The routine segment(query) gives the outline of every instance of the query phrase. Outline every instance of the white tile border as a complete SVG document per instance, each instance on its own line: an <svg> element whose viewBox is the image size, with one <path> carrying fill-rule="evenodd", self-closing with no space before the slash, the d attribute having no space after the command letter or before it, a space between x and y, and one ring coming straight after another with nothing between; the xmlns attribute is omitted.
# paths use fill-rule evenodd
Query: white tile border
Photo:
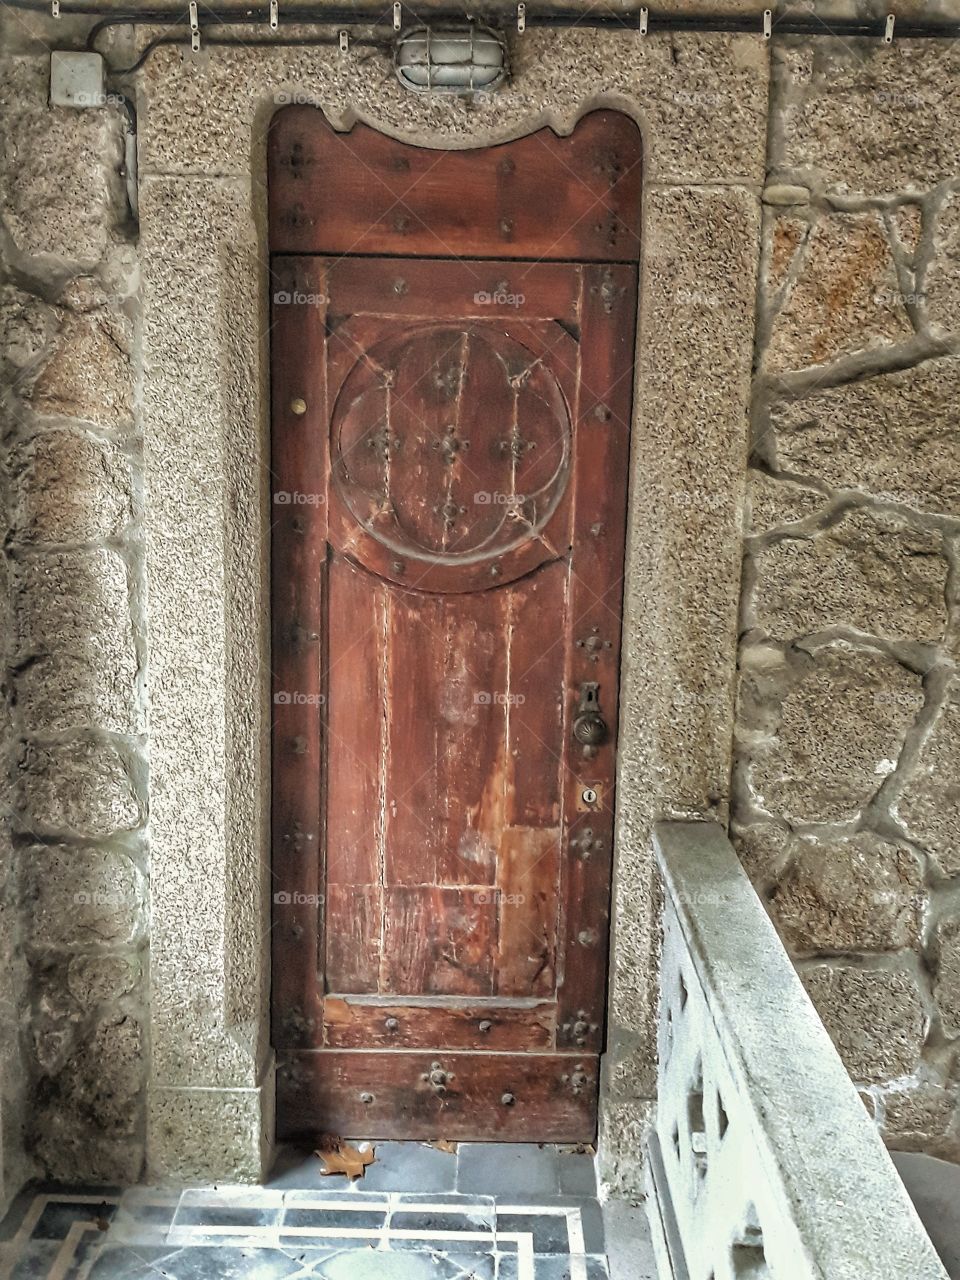
<svg viewBox="0 0 960 1280"><path fill-rule="evenodd" d="M499 1203L492 1196L464 1197L462 1201L408 1200L406 1192L384 1193L384 1199L350 1201L304 1190L288 1191L240 1187L210 1189L188 1188L175 1200L162 1195L146 1198L138 1187L120 1195L40 1193L31 1201L13 1238L4 1247L5 1256L0 1266L0 1280L9 1280L48 1204L114 1205L121 1214L128 1193L140 1204L174 1207L174 1223L153 1245L170 1246L171 1250L223 1243L282 1249L281 1237L321 1243L326 1239L355 1239L359 1248L366 1242L376 1242L378 1249L389 1251L390 1240L421 1241L425 1244L488 1243L494 1255L500 1243L516 1246L518 1280L536 1280L533 1231L497 1231L496 1214L509 1214L516 1217L563 1217L566 1223L568 1246L568 1258L571 1280L588 1280L582 1216L578 1206ZM267 1226L175 1224L175 1215L180 1208L227 1208L280 1209L281 1221ZM83 1239L92 1231L103 1235L102 1243L135 1249L137 1241L102 1233L93 1219L80 1218L71 1224L49 1271L46 1280L67 1280ZM378 1229L346 1226L285 1227L281 1218L285 1209L384 1213L385 1225ZM424 1230L389 1227L393 1213L424 1213L464 1217L474 1211L493 1220L489 1231ZM122 1237L130 1235L130 1223Z"/></svg>

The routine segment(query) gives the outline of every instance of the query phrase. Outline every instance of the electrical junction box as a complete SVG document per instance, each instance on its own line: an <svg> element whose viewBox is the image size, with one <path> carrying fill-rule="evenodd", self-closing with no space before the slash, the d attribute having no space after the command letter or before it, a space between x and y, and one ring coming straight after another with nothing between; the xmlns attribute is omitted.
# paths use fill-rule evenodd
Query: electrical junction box
<svg viewBox="0 0 960 1280"><path fill-rule="evenodd" d="M51 53L50 105L75 108L103 107L106 103L104 58L96 52L76 52L56 51Z"/></svg>

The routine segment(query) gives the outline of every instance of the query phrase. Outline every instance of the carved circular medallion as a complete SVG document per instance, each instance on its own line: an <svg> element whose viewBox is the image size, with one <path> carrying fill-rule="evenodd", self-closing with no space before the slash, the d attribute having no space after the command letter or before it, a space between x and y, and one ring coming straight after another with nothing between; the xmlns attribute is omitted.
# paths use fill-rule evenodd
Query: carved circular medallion
<svg viewBox="0 0 960 1280"><path fill-rule="evenodd" d="M360 530L402 560L437 566L469 566L499 560L541 536L566 489L570 467L572 419L555 375L534 352L493 325L447 323L399 333L375 344L360 356L342 384L332 415L332 473L337 494Z"/></svg>

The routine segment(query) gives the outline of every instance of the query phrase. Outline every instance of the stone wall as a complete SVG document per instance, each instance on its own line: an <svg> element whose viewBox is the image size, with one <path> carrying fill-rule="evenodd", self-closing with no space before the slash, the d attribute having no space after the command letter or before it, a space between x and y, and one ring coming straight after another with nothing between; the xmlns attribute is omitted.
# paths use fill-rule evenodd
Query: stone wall
<svg viewBox="0 0 960 1280"><path fill-rule="evenodd" d="M740 854L765 898L839 1051L890 1145L960 1159L960 707L957 574L960 525L960 82L957 44L785 41L775 48L758 322L757 372L749 478L733 828Z"/></svg>
<svg viewBox="0 0 960 1280"><path fill-rule="evenodd" d="M5 545L5 833L9 871L4 888L4 991L0 1012L4 1050L5 1177L12 1187L30 1166L47 1176L66 1179L136 1180L143 1166L147 847L144 587L140 535L140 443L136 425L139 391L133 354L138 280L134 225L123 178L124 114L118 100L84 112L48 108L49 59L41 54L6 54L0 72L0 348L3 360L2 483L8 524Z"/></svg>

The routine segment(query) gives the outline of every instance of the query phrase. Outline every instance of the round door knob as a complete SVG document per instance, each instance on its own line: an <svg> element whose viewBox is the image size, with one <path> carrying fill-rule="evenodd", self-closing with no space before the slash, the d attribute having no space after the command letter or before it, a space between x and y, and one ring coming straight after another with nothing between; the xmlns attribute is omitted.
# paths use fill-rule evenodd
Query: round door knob
<svg viewBox="0 0 960 1280"><path fill-rule="evenodd" d="M573 733L576 740L586 746L598 746L606 740L608 733L608 727L602 716L596 712L588 711L577 716L573 725Z"/></svg>

